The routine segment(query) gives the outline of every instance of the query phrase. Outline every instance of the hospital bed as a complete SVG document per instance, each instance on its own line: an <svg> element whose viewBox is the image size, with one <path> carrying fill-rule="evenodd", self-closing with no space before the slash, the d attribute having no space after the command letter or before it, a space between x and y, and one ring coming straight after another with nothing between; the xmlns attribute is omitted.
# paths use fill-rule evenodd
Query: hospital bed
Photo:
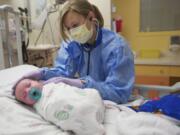
<svg viewBox="0 0 180 135"><path fill-rule="evenodd" d="M0 135L71 135L72 133L64 131L52 124L46 121L37 114L33 109L22 104L16 101L14 97L11 93L12 93L12 87L16 81L29 72L30 72L39 68L31 65L21 65L3 70L0 70ZM158 131L159 135L169 135L167 134L176 135L180 135L180 128L176 125L180 124L178 120L172 119L170 121L166 119L150 114L147 117L145 113L139 114L132 111L124 105L118 105L112 102L106 102L107 109L105 115L104 126L106 131L106 135L128 135L132 134L137 135L143 132L149 132L146 134L151 135L154 131ZM180 84L178 83L171 87L160 86L152 85L141 85L139 84L135 85L135 89L138 89L139 93L144 95L148 90L153 89L160 91L160 93L165 94L172 92L176 92L180 90ZM140 99L135 100L131 103L138 103L135 101L140 101ZM138 122L142 122L139 125ZM147 128L145 126L147 122Z"/></svg>

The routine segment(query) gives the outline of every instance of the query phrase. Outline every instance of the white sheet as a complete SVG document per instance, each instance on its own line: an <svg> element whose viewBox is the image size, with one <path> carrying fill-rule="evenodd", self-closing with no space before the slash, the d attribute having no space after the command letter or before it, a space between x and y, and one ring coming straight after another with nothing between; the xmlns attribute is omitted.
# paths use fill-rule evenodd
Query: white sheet
<svg viewBox="0 0 180 135"><path fill-rule="evenodd" d="M44 120L30 108L21 104L14 100L13 96L11 95L13 83L17 82L15 81L25 74L38 68L33 66L27 65L23 65L16 67L0 71L0 135L70 135L70 133L64 132L52 124L47 122ZM106 106L105 119L104 126L106 131L106 135L155 135L153 134L160 135L180 135L180 128L173 123L160 117L147 113L137 113L126 107L121 105L117 105L114 103L107 101L105 102Z"/></svg>
<svg viewBox="0 0 180 135"><path fill-rule="evenodd" d="M56 84L54 83L50 83L43 86L42 95L40 99L34 106L34 107L41 116L45 119L53 123L59 127L65 130L70 130L79 135L103 135L105 131L103 125L105 108L102 100L97 90L93 89L87 88L84 90L81 89L76 87L70 86L64 83L60 83Z"/></svg>

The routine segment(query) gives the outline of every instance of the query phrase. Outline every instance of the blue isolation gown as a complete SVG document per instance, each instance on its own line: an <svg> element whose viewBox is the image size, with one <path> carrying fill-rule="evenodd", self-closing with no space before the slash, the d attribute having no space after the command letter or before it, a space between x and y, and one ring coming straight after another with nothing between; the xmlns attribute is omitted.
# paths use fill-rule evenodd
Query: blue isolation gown
<svg viewBox="0 0 180 135"><path fill-rule="evenodd" d="M55 66L52 68L43 68L43 79L46 80L53 77L60 76L74 78L78 74L79 78L86 81L83 85L83 88L94 88L98 90L101 96L105 100L109 100L113 101L117 103L123 103L127 102L132 90L134 82L134 60L133 55L127 43L122 36L111 31L103 28L99 28L98 33L95 44L92 45L88 44L81 44L74 41L63 41L59 50L57 57L55 61Z"/></svg>

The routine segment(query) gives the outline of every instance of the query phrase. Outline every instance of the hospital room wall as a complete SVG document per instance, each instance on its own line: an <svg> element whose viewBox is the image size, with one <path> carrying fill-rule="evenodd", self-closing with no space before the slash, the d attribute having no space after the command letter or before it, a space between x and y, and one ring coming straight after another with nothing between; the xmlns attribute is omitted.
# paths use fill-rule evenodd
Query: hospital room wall
<svg viewBox="0 0 180 135"><path fill-rule="evenodd" d="M161 51L167 51L169 47L170 43L170 37L173 35L180 35L180 31L174 31L156 32L139 32L140 16L140 0L112 0L113 3L116 7L116 11L117 12L113 13L114 18L116 16L121 16L123 20L123 25L122 32L121 34L127 38L131 45L133 50L135 51L139 51L141 49L158 49Z"/></svg>
<svg viewBox="0 0 180 135"><path fill-rule="evenodd" d="M116 7L116 12L112 15L113 17L120 16L122 17L123 21L123 26L121 34L126 37L129 42L130 42L132 49L136 52L137 56L139 51L142 49L142 50L147 49L145 50L157 49L161 51L162 52L168 52L170 43L170 37L173 35L180 35L180 31L175 31L153 32L139 32L140 24L140 0L112 0L113 3ZM153 61L152 59L145 59L144 64L143 63L139 64L136 63L136 59L135 58L135 63L136 83L144 84L165 85L172 85L180 81L180 79L179 72L180 70L179 66L168 65L162 66L161 63L153 65L154 64L145 64L149 62L148 61L148 60ZM154 91L149 91L149 97L156 97L158 96L158 92ZM170 73L173 72L175 73Z"/></svg>

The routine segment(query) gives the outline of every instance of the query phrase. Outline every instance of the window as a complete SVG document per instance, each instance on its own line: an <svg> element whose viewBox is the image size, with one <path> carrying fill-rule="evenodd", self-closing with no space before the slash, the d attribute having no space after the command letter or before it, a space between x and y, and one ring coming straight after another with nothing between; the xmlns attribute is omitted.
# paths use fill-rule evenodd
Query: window
<svg viewBox="0 0 180 135"><path fill-rule="evenodd" d="M165 31L169 31L180 30L180 0L141 0L140 3L140 31L143 32L152 32Z"/></svg>

